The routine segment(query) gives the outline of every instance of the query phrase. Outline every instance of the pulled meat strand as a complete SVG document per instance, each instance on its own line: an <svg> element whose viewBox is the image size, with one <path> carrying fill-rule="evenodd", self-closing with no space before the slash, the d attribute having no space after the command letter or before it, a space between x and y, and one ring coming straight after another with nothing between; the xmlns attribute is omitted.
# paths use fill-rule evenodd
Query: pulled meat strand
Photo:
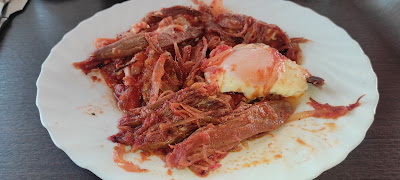
<svg viewBox="0 0 400 180"><path fill-rule="evenodd" d="M255 20L255 19L249 16L240 15L238 14L234 14L225 12L220 14L216 17L216 22L219 26L233 32L227 32L227 35L235 37L243 37ZM235 32L239 30L241 31L237 32Z"/></svg>
<svg viewBox="0 0 400 180"><path fill-rule="evenodd" d="M358 98L356 102L347 106L332 106L327 103L323 104L320 103L316 101L312 98L310 96L310 102L306 102L314 108L314 110L300 112L296 113L289 117L290 118L286 121L289 122L299 120L311 117L327 119L336 119L347 114L349 112L360 105L360 102L359 102L364 95L363 95Z"/></svg>
<svg viewBox="0 0 400 180"><path fill-rule="evenodd" d="M206 58L207 47L208 47L207 43L207 39L203 37L202 40L202 44L199 43L196 49L193 60L191 60L195 63L188 75L185 81L184 86L184 87L188 87L192 85L192 84L196 82L196 79L195 79L198 74L197 74L199 71L202 63Z"/></svg>
<svg viewBox="0 0 400 180"><path fill-rule="evenodd" d="M183 63L183 59L180 53L179 48L177 44L178 43L174 43L174 47L176 58L175 58L177 61L180 69L183 69L184 66L183 65L184 61Z"/></svg>
<svg viewBox="0 0 400 180"><path fill-rule="evenodd" d="M225 57L232 53L233 51L232 47L231 47L227 45L220 45L215 48L215 49L210 52L210 58L205 60L202 64L201 67L202 70L206 69L208 67L212 67L212 66L221 64L223 62L224 58Z"/></svg>
<svg viewBox="0 0 400 180"><path fill-rule="evenodd" d="M157 60L153 70L151 81L152 82L150 96L150 102L148 103L152 103L158 99L159 91L161 87L161 79L165 72L164 67L165 62L167 58L171 56L168 52L161 54L158 60Z"/></svg>
<svg viewBox="0 0 400 180"><path fill-rule="evenodd" d="M118 72L120 68L121 69L124 69L124 76L122 80L124 81L124 85L129 86L135 85L134 84L139 81L133 76L140 74L141 71L143 66L144 60L146 59L146 55L145 52L142 51L142 52L136 54L130 61L114 71L114 72Z"/></svg>
<svg viewBox="0 0 400 180"><path fill-rule="evenodd" d="M187 45L183 47L182 54L182 60L184 64L189 61L190 61L191 54L192 50L192 46L191 45Z"/></svg>
<svg viewBox="0 0 400 180"><path fill-rule="evenodd" d="M336 119L344 115L353 109L359 106L360 104L360 102L359 102L364 95L363 95L359 97L356 102L347 106L332 106L327 103L323 104L319 103L312 98L310 96L310 102L307 102L307 104L311 105L315 110L313 114L313 117L319 118L330 119Z"/></svg>
<svg viewBox="0 0 400 180"><path fill-rule="evenodd" d="M215 0L211 2L210 7L210 11L213 16L216 17L220 14L225 12L226 11L224 7L223 6L223 1L221 0Z"/></svg>
<svg viewBox="0 0 400 180"><path fill-rule="evenodd" d="M174 24L173 22L173 18L170 16L167 17L162 19L160 22L157 30L160 30L173 24Z"/></svg>
<svg viewBox="0 0 400 180"><path fill-rule="evenodd" d="M157 35L155 35L151 36L149 33L145 33L145 36L146 40L151 48L156 52L160 54L164 53L163 52L163 51L160 46L157 39Z"/></svg>
<svg viewBox="0 0 400 180"><path fill-rule="evenodd" d="M211 50L215 49L219 44L220 46L221 40L221 38L217 36L213 35L215 36L211 36L210 38L206 38L208 39L208 49Z"/></svg>

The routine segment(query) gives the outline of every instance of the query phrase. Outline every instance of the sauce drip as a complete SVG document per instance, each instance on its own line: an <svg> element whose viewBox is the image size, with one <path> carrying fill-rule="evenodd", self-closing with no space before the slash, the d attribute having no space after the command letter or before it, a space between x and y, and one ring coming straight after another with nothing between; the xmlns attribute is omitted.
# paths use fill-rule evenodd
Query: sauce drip
<svg viewBox="0 0 400 180"><path fill-rule="evenodd" d="M128 153L129 152L125 151L125 145L124 145L117 143L117 144L114 148L113 155L113 159L116 164L121 168L128 172L145 172L149 171L146 169L142 169L137 165L136 165L131 162L127 161L123 158L124 154Z"/></svg>
<svg viewBox="0 0 400 180"><path fill-rule="evenodd" d="M170 169L167 170L167 175L172 176L172 170Z"/></svg>
<svg viewBox="0 0 400 180"><path fill-rule="evenodd" d="M151 159L147 158L151 156L151 152L143 150L142 151L141 153L140 151L140 157L141 157L140 161L142 164L142 162L150 160Z"/></svg>
<svg viewBox="0 0 400 180"><path fill-rule="evenodd" d="M312 149L314 149L314 148L303 141L302 139L298 138L296 139L297 143L298 143L304 146L308 147Z"/></svg>

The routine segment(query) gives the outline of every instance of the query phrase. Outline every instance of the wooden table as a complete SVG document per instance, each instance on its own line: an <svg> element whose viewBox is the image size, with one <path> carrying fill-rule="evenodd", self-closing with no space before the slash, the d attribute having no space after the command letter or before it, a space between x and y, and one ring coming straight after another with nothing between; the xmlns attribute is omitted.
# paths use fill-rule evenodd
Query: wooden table
<svg viewBox="0 0 400 180"><path fill-rule="evenodd" d="M13 16L8 24L0 31L0 97L0 179L98 179L94 174L75 165L65 153L53 144L46 129L41 125L38 110L35 104L36 94L36 88L35 83L40 72L40 66L49 54L51 48L61 39L64 34L72 29L81 21L91 16L95 13L111 6L120 1L112 0L35 0L28 3L24 11ZM400 0L356 0L352 1L340 0L322 0L318 1L302 0L295 0L296 3L309 8L329 18L339 26L343 27L361 46L371 60L374 69L378 76L380 100L374 122L365 139L341 164L323 173L318 179L400 179L400 93L400 49Z"/></svg>

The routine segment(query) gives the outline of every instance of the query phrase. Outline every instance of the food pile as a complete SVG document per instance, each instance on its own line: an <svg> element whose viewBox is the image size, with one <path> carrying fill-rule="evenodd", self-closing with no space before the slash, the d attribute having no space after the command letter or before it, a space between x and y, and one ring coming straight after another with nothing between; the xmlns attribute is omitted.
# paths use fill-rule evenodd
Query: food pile
<svg viewBox="0 0 400 180"><path fill-rule="evenodd" d="M221 166L218 162L227 155L229 151L237 149L240 143L250 138L272 131L287 120L296 108L284 99L290 97L298 97L306 91L309 83L320 86L324 83L323 79L313 76L301 66L301 51L298 44L308 41L302 38L290 38L278 26L257 20L253 17L229 12L223 8L222 1L213 1L210 6L198 1L198 10L183 6L175 6L151 12L126 32L121 33L114 39L98 38L95 43L97 49L87 60L72 64L86 74L95 69L99 69L108 86L112 89L121 111L125 114L120 120L118 126L120 132L108 138L113 142L130 146L134 149L161 154L167 167L182 169L188 167L197 175L204 176Z"/></svg>

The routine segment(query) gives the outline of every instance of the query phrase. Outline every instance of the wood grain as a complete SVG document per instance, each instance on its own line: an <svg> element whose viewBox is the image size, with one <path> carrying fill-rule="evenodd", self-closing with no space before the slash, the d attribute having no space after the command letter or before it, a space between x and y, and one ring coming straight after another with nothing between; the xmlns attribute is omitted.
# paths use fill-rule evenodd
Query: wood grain
<svg viewBox="0 0 400 180"><path fill-rule="evenodd" d="M64 34L72 29L81 21L106 8L121 1L111 0L42 0L29 2L25 10L11 17L9 23L1 29L0 36L0 90L0 179L98 179L94 174L75 165L64 152L56 147L52 142L45 128L41 125L38 111L35 105L36 91L35 83L40 71L41 65L49 53L51 48L61 39ZM363 142L339 165L321 174L317 179L400 179L400 90L400 53L399 49L400 43L400 0L356 0L352 1L338 0L292 0L301 5L310 8L320 14L327 17L339 26L344 28L360 45L369 58L378 77L380 100L375 117L375 121L369 130Z"/></svg>

